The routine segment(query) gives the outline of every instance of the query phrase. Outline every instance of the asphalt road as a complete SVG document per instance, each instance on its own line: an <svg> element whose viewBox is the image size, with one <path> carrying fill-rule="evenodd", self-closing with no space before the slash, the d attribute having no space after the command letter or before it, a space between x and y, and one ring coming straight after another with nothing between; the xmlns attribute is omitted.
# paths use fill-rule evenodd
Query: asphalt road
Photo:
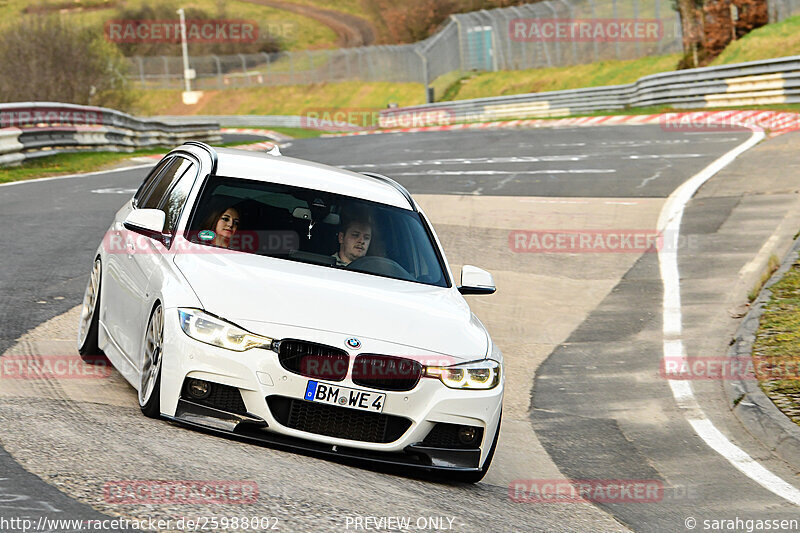
<svg viewBox="0 0 800 533"><path fill-rule="evenodd" d="M508 230L571 225L644 228L653 221L662 200L689 177L750 136L748 132L685 134L639 126L624 127L397 134L294 141L282 152L356 170L381 172L398 180L423 200L453 264L460 265L473 258L511 284L510 292L548 295L548 300L504 300L502 285L497 300L472 298L470 303L499 341L509 361L507 409L519 411L504 426L500 452L484 484L465 487L383 473L221 439L140 417L132 389L118 377L80 392L63 383L16 384L12 393L0 383L0 421L14 430L0 434L0 443L15 456L0 452L0 517L96 518L100 509L114 516L234 514L238 508L112 507L102 500L102 486L113 479L257 479L262 494L259 506L246 510L277 517L284 530L345 530L348 517L391 515L452 517L455 531L604 531L625 526L637 531L685 531L685 518L798 518L797 509L749 480L699 440L676 407L665 380L658 378L661 287L656 255L601 257L513 253L508 250ZM94 251L114 213L147 172L141 169L0 187L0 293L0 353L12 347L23 334L79 305ZM509 500L508 480L515 477L652 480L665 486L664 498L651 503L520 504ZM758 251L772 225L749 232L738 256L726 256L710 269L712 246L688 251L682 264L698 282L689 303L712 302L717 292L707 284L736 277L742 263ZM711 242L729 220L749 220L736 209L759 207L742 200L744 191L721 190L688 210L684 225ZM704 405L727 434L782 476L794 475L726 416L717 391L701 389ZM528 343L543 347L530 372L538 366L532 395L527 381L515 382L515 353ZM563 334L549 333L528 317L535 305L562 316ZM491 216L472 222L465 204L496 209ZM609 223L601 214L625 209L626 204L641 211ZM553 283L576 284L571 293L547 294ZM583 277L596 281L592 294L578 285ZM691 315L695 321L716 310L702 308ZM729 324L716 324L713 332L723 336ZM786 197L781 209L789 210L792 198ZM761 165L776 164L773 153ZM767 214L775 208L761 202ZM692 338L703 338L701 327Z"/></svg>

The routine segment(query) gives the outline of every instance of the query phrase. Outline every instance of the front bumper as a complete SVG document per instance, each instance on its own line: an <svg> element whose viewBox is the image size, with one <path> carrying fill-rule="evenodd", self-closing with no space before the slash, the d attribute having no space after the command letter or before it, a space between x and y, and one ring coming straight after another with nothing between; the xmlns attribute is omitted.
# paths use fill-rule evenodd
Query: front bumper
<svg viewBox="0 0 800 533"><path fill-rule="evenodd" d="M402 451L392 453L378 452L345 446L329 445L311 440L287 436L267 430L268 424L263 420L251 415L240 415L212 408L186 400L179 400L177 414L167 418L182 425L274 447L326 456L339 459L355 459L372 463L413 467L429 470L439 470L469 472L480 470L481 449L451 449L426 447L420 444L411 444Z"/></svg>
<svg viewBox="0 0 800 533"><path fill-rule="evenodd" d="M291 372L282 367L276 353L261 348L239 353L198 342L184 334L180 328L175 310L166 310L164 330L164 354L161 385L161 415L182 424L260 443L334 457L358 459L377 463L396 464L433 470L477 471L485 461L498 428L503 395L504 379L496 388L486 391L450 389L434 378L422 378L415 388L409 391L396 392L366 388L355 384L348 378L332 385L384 393L386 397L382 414L390 417L407 419L408 425L399 437L389 442L369 442L304 431L283 425L270 407L268 399L279 397L305 403L304 396L309 378ZM216 408L191 400L182 394L184 382L188 377L238 389L245 409L234 410ZM423 442L437 423L481 427L483 436L478 446L470 448L431 446ZM330 345L339 344L339 339L326 338L324 333L314 332L316 337L308 340ZM356 410L346 407L333 407L351 412ZM296 332L287 332L287 336L296 336Z"/></svg>

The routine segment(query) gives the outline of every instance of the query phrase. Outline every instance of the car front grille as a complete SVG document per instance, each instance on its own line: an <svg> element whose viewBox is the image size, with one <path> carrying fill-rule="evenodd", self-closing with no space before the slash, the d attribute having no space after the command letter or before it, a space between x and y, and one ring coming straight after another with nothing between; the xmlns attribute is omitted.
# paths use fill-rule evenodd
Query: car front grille
<svg viewBox="0 0 800 533"><path fill-rule="evenodd" d="M372 354L360 354L355 359L352 374L352 379L355 384L382 390L393 391L407 391L413 389L417 384L422 375L423 367L418 361L400 357Z"/></svg>
<svg viewBox="0 0 800 533"><path fill-rule="evenodd" d="M279 360L282 367L291 372L312 378L334 381L341 381L346 377L349 367L349 355L343 350L325 345L300 340L289 339L278 341L278 348Z"/></svg>
<svg viewBox="0 0 800 533"><path fill-rule="evenodd" d="M364 442L387 443L395 441L403 435L411 425L411 420L397 416L360 411L353 409L312 402L279 396L268 396L266 400L273 416L280 424L293 429L331 437Z"/></svg>

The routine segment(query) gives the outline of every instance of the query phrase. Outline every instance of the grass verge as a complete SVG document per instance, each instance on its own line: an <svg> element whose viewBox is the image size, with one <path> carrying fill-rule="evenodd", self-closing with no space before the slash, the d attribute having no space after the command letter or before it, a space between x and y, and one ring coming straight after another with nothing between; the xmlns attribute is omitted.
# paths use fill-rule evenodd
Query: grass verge
<svg viewBox="0 0 800 533"><path fill-rule="evenodd" d="M269 130L289 136L297 139L310 138L316 138L330 132L300 128L282 127L268 127Z"/></svg>
<svg viewBox="0 0 800 533"><path fill-rule="evenodd" d="M165 153L166 149L149 149L132 152L83 152L59 154L26 161L18 166L0 168L0 183L4 183L53 176L98 171L112 168L118 163L132 157Z"/></svg>
<svg viewBox="0 0 800 533"><path fill-rule="evenodd" d="M180 90L158 90L140 91L136 114L148 115L303 115L310 111L330 110L334 109L375 110L386 108L388 104L394 102L401 106L416 105L424 102L425 94L421 83L353 82L325 83L311 85L259 86L223 90L205 91L197 105L189 106L183 105Z"/></svg>
<svg viewBox="0 0 800 533"><path fill-rule="evenodd" d="M765 306L753 347L753 355L759 362L764 361L768 368L773 370L771 378L760 379L760 387L784 413L795 422L800 424L800 380L797 371L800 360L800 260L796 260L790 269L781 280L770 287L772 296Z"/></svg>

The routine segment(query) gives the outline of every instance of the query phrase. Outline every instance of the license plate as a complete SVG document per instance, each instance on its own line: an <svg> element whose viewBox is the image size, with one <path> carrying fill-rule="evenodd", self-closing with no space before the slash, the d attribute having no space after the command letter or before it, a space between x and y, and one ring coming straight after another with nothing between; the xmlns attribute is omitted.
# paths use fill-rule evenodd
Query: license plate
<svg viewBox="0 0 800 533"><path fill-rule="evenodd" d="M316 381L310 380L307 385L304 400L322 403L366 411L382 412L383 407L386 395L383 393L377 393L337 386Z"/></svg>

